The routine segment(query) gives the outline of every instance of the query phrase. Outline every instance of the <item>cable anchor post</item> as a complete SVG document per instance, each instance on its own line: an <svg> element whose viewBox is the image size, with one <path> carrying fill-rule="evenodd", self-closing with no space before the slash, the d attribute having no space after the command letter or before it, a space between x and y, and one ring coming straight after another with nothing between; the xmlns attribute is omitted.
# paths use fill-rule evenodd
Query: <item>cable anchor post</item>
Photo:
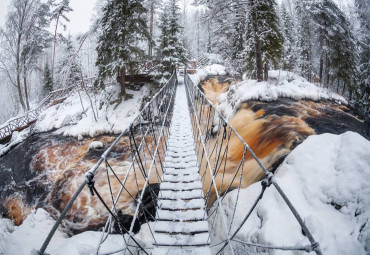
<svg viewBox="0 0 370 255"><path fill-rule="evenodd" d="M87 172L85 175L87 185L89 189L92 196L94 196L94 185L95 181L93 180L94 178L94 174L91 172Z"/></svg>

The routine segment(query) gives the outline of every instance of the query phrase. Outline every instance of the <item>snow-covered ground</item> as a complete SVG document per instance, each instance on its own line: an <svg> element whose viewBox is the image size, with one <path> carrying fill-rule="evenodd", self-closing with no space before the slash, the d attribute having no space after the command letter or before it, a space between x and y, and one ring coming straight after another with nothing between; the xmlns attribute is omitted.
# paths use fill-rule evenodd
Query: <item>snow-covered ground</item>
<svg viewBox="0 0 370 255"><path fill-rule="evenodd" d="M48 108L41 113L35 125L28 128L20 132L14 132L10 143L6 145L0 145L0 156L7 152L11 148L25 139L33 132L45 132L53 130L55 134L61 134L65 136L72 136L81 140L85 136L89 136L93 137L102 134L118 134L128 127L137 115L145 97L149 96L150 89L147 84L138 91L126 90L128 94L133 94L133 98L122 102L118 105L114 101L118 99L120 89L119 85L110 85L100 92L96 94L89 92L94 110L97 117L97 121L95 121L93 112L89 98L84 91L80 91L81 99L77 91L68 97L62 103L56 104Z"/></svg>
<svg viewBox="0 0 370 255"><path fill-rule="evenodd" d="M228 91L220 95L217 102L216 107L226 118L232 117L237 106L248 100L273 101L279 98L289 98L297 100L308 99L316 101L319 100L332 100L340 103L347 104L347 101L341 96L324 88L319 87L309 82L305 79L291 72L275 70L276 71L269 71L269 80L266 82L258 82L255 80L245 80L239 83L231 84ZM190 76L195 85L199 84L203 80L209 75L223 75L226 73L224 67L220 65L210 65Z"/></svg>
<svg viewBox="0 0 370 255"><path fill-rule="evenodd" d="M370 142L356 133L347 132L341 135L326 134L311 136L294 150L285 160L278 170L275 176L276 180L294 204L314 236L320 243L323 253L331 255L342 254L366 254L370 249L370 187L367 183L370 179ZM285 245L296 245L303 246L309 244L306 238L302 233L301 228L275 189L272 185L267 191L247 222L243 226L236 238L245 241L278 246ZM46 211L39 209L34 213L29 215L22 225L17 228L9 219L0 219L0 254L28 254L33 249L39 249L43 241L54 222ZM95 250L101 233L89 231L70 238L58 230L51 243L48 250L49 254L90 254ZM261 184L258 182L240 191L238 203L233 225L233 231L238 226L251 206L261 189ZM106 252L119 249L122 244L122 237L113 235L108 240L102 247L102 252ZM229 193L224 200L223 204L230 221L237 195L236 190ZM224 238L224 231L221 219L217 219L219 229L214 230L213 243ZM290 252L266 252L262 250L248 249L249 254L297 254ZM145 225L136 237L151 246L146 234ZM239 250L241 254L245 254L246 250Z"/></svg>
<svg viewBox="0 0 370 255"><path fill-rule="evenodd" d="M320 244L323 254L333 255L340 254L356 255L369 254L370 248L370 184L370 142L358 134L350 131L340 135L326 134L311 136L289 154L275 175L276 180L301 215L313 235ZM286 245L290 246L294 245L303 246L309 244L307 239L302 233L301 228L275 188L271 186L267 190L251 216L238 233L236 239L249 242L278 246ZM240 191L237 208L234 220L232 234L243 219L261 190L261 183L258 182ZM227 221L231 221L232 211L236 203L237 193L236 190L229 193L224 200L223 205L229 217ZM214 232L215 236L214 243L225 238L221 223L219 229ZM266 254L297 254L292 252L266 252ZM258 253L255 249L250 248L239 255L249 251L253 254ZM244 247L238 244L238 248ZM221 222L221 218L216 221ZM265 253L260 249L260 253Z"/></svg>
<svg viewBox="0 0 370 255"><path fill-rule="evenodd" d="M62 103L50 107L40 114L35 126L35 130L41 132L49 131L55 129L60 129L55 132L68 136L80 137L83 136L89 136L93 137L102 134L110 133L117 134L121 133L124 129L128 127L139 111L143 97L148 96L149 92L149 88L145 86L139 91L126 90L128 94L133 94L133 98L123 102L118 105L110 102L117 100L119 92L119 85L110 85L96 97L92 96L93 107L97 114L97 121L94 120L94 116L89 99L84 92L80 92L83 99L83 104L86 114L84 112L77 92L70 96Z"/></svg>
<svg viewBox="0 0 370 255"><path fill-rule="evenodd" d="M46 211L42 209L38 209L27 217L21 226L14 226L11 220L7 219L0 219L0 254L11 255L30 255L32 250L39 250L50 230L55 222ZM95 254L98 245L101 239L101 232L87 231L72 237L69 237L60 230L58 229L52 239L46 251L48 254L55 255L86 255ZM106 253L118 250L124 247L124 242L121 235L110 235L100 248L100 253ZM150 247L152 240L148 241L148 236L144 233L150 233L147 224L142 226L142 231L135 236L136 240L140 241L143 246Z"/></svg>

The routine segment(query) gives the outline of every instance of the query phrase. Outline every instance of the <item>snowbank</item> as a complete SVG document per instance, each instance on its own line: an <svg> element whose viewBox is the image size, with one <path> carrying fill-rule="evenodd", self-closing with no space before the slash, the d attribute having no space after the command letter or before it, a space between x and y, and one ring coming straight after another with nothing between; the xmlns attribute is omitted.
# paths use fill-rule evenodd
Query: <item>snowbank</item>
<svg viewBox="0 0 370 255"><path fill-rule="evenodd" d="M370 184L370 142L358 134L350 131L340 135L327 134L310 136L304 142L291 152L277 171L276 180L299 212L314 236L320 244L323 254L344 254L353 255L367 254L370 250ZM309 244L296 220L274 187L270 187L267 191L247 222L243 226L236 238L243 241L274 245L305 245ZM261 182L252 185L240 192L233 228L235 230L251 206L261 189ZM225 197L223 204L230 221L232 213L236 200L237 192L233 191ZM215 231L216 239L223 239L224 230ZM290 252L282 253L275 251L267 254L294 254ZM254 249L249 248L252 254L259 253Z"/></svg>
<svg viewBox="0 0 370 255"><path fill-rule="evenodd" d="M231 118L240 104L248 100L274 101L280 98L289 98L297 100L307 99L316 101L319 100L332 100L340 103L347 104L348 102L341 96L324 88L319 87L309 82L305 79L291 72L275 70L276 71L269 71L269 80L266 82L258 82L255 80L246 80L230 86L228 91L219 96L216 108L222 112L226 118ZM195 74L191 76L192 81L197 85L209 75L213 74L212 71L217 68L212 66L200 70Z"/></svg>
<svg viewBox="0 0 370 255"><path fill-rule="evenodd" d="M31 133L29 128L28 128L18 132L19 131L14 131L12 135L11 141L8 144L4 145L0 144L0 157L5 154L13 147L19 143L25 140L30 134Z"/></svg>
<svg viewBox="0 0 370 255"><path fill-rule="evenodd" d="M225 66L218 64L214 64L206 66L205 65L204 69L198 69L196 73L192 75L190 75L190 77L194 84L197 85L202 81L205 80L208 75L224 75L226 74L226 70Z"/></svg>
<svg viewBox="0 0 370 255"><path fill-rule="evenodd" d="M84 92L81 92L83 107L82 107L79 96L77 92L70 96L63 102L50 107L41 113L35 125L35 130L41 132L49 131L55 129L60 129L55 132L68 136L72 136L76 137L87 136L93 137L102 134L110 133L117 134L121 133L133 121L140 109L144 97L149 95L149 89L146 85L139 91L126 90L128 94L133 94L133 98L123 102L118 105L112 102L118 98L119 90L119 85L110 85L95 98L92 94L93 107L97 114L97 121L94 120L94 116L89 99Z"/></svg>
<svg viewBox="0 0 370 255"><path fill-rule="evenodd" d="M95 141L91 142L88 148L89 150L92 149L101 149L105 146L104 145L102 142L98 141Z"/></svg>
<svg viewBox="0 0 370 255"><path fill-rule="evenodd" d="M13 255L30 255L32 250L39 250L50 230L55 222L46 211L42 209L39 209L27 217L23 224L18 227L13 225L12 221L8 219L0 219L0 254ZM97 246L101 238L101 232L87 231L69 238L68 236L58 229L52 239L46 251L48 254L55 255L86 255L95 254ZM100 253L106 253L118 250L123 248L123 240L121 235L110 235L100 248ZM148 247L152 247L152 239L150 239L150 232L146 223L142 228L145 231L140 231L135 237L136 240L140 241L143 246Z"/></svg>

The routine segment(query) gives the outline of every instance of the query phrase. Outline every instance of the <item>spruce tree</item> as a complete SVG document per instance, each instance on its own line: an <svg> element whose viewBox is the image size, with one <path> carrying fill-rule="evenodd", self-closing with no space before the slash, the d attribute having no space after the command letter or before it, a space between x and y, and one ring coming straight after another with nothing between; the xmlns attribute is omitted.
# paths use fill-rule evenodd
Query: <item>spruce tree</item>
<svg viewBox="0 0 370 255"><path fill-rule="evenodd" d="M358 101L363 103L368 116L370 112L370 8L368 4L363 0L355 0L356 15L359 23L359 26L357 30L358 46L359 55L358 62Z"/></svg>
<svg viewBox="0 0 370 255"><path fill-rule="evenodd" d="M280 30L278 19L275 9L275 0L262 0L258 1L254 0L248 0L249 8L248 19L249 17L247 32L248 39L247 40L247 45L245 51L247 65L252 62L256 63L254 68L256 75L257 81L267 80L269 67L270 63L277 67L278 62L282 56L283 50L283 42L284 40Z"/></svg>
<svg viewBox="0 0 370 255"><path fill-rule="evenodd" d="M296 39L295 35L296 33L295 28L293 23L293 19L287 9L286 2L283 2L280 8L281 28L282 33L284 37L284 42L283 46L284 50L283 57L283 69L286 70L293 70L295 65L295 43Z"/></svg>
<svg viewBox="0 0 370 255"><path fill-rule="evenodd" d="M235 29L232 38L232 44L231 63L235 70L241 73L245 71L244 58L243 52L245 48L245 35L247 30L246 19L246 10L239 5L236 5L235 12L235 18L234 25Z"/></svg>
<svg viewBox="0 0 370 255"><path fill-rule="evenodd" d="M354 78L356 75L355 60L356 56L355 45L355 40L349 24L344 14L332 0L322 0L314 2L311 6L311 12L319 45L318 51L320 55L320 59L319 74L323 85L327 87L337 79L343 83L343 93L346 88L351 96L354 86Z"/></svg>
<svg viewBox="0 0 370 255"><path fill-rule="evenodd" d="M304 1L297 1L295 8L297 16L297 21L296 19L297 27L297 38L295 46L297 50L297 57L296 61L297 69L300 75L307 79L308 81L312 82L313 72L313 60L312 43L313 33L311 17L310 13L308 10L311 3Z"/></svg>
<svg viewBox="0 0 370 255"><path fill-rule="evenodd" d="M43 75L43 89L42 93L44 97L53 90L53 84L52 73L48 64L49 63L46 63L44 68Z"/></svg>
<svg viewBox="0 0 370 255"><path fill-rule="evenodd" d="M82 69L77 57L75 48L73 45L72 39L70 35L69 35L65 42L63 53L61 60L58 64L57 69L57 80L60 86L70 86L75 85L76 81L81 80L82 74Z"/></svg>
<svg viewBox="0 0 370 255"><path fill-rule="evenodd" d="M180 18L179 8L177 5L177 0L169 0L164 6L160 19L160 25L161 33L159 41L159 47L157 51L157 55L159 62L157 69L157 73L154 78L156 82L160 85L164 85L171 75L171 73L176 67L176 65L181 63L185 64L187 60L186 57L186 51L182 43L181 36L181 27L179 23L179 16Z"/></svg>
<svg viewBox="0 0 370 255"><path fill-rule="evenodd" d="M117 81L121 87L121 96L126 97L125 84L125 78L127 71L132 73L137 71L139 63L144 60L145 55L145 51L138 45L140 41L150 40L150 34L147 27L145 16L147 10L144 8L142 0L109 0L103 8L103 16L100 21L100 33L96 49L98 55L96 65L98 68L98 80L101 86L106 78L116 76Z"/></svg>

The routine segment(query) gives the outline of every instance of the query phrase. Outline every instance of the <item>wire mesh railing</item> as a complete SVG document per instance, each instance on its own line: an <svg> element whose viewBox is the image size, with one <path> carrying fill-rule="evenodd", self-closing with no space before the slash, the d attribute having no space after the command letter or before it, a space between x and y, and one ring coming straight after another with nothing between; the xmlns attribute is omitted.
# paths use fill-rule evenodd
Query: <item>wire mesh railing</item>
<svg viewBox="0 0 370 255"><path fill-rule="evenodd" d="M185 73L185 82L189 108L191 116L195 144L203 185L204 196L208 213L208 220L210 233L210 237L217 236L217 240L211 240L212 253L217 254L227 253L234 254L240 254L240 248L235 246L240 245L249 247L260 248L267 250L300 250L308 252L314 251L318 254L322 254L319 245L314 238L295 208L276 181L273 174L267 170L249 146L228 122L215 108L198 87L194 85L186 71ZM248 220L267 189L273 186L277 190L297 220L310 243L309 245L303 246L271 246L271 245L248 242L237 239L237 235L246 221ZM252 164L258 168L264 176L260 193L254 202L249 211L245 212L244 218L236 220L235 215L238 206L240 190L247 187L251 182L251 177L246 168ZM233 208L223 208L223 202L227 193L233 189L236 194L236 199ZM220 229L224 231L220 234Z"/></svg>
<svg viewBox="0 0 370 255"><path fill-rule="evenodd" d="M145 106L130 125L116 138L110 146L101 156L98 161L85 175L85 180L76 191L60 215L41 248L36 254L44 254L55 232L82 191L87 185L92 197L99 202L104 211L106 222L102 230L102 234L96 250L96 254L115 254L120 252L124 254L135 254L139 252L146 255L154 242L154 230L149 222L155 221L156 203L163 170L164 159L167 147L167 142L177 82L177 76L175 71L167 83ZM118 162L112 158L112 151L122 138L128 139L130 150L129 158ZM121 247L111 251L101 250L102 245L106 242L110 234L117 234L122 236ZM148 245L144 244L142 240L138 240L135 236L142 224L147 224L149 240ZM128 211L132 211L129 220L123 218L123 213ZM96 177L105 178L104 182L99 181Z"/></svg>

